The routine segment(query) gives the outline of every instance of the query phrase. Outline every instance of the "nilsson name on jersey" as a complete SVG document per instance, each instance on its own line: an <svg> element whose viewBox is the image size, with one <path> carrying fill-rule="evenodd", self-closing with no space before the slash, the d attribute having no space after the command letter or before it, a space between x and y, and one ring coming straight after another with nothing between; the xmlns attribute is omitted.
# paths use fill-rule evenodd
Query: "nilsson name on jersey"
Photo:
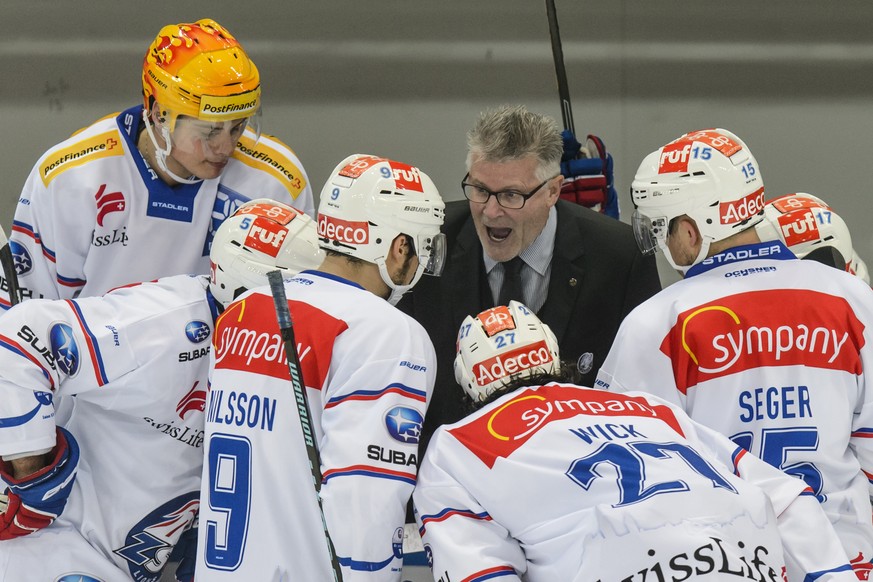
<svg viewBox="0 0 873 582"><path fill-rule="evenodd" d="M242 391L226 391L221 389L213 388L210 392L206 413L206 423L229 425L269 431L273 431L277 409L277 403L275 399Z"/></svg>

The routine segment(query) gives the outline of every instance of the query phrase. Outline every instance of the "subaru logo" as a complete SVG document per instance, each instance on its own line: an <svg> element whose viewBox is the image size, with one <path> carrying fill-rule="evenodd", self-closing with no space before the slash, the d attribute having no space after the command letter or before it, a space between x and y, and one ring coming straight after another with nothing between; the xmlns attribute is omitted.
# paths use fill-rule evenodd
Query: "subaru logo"
<svg viewBox="0 0 873 582"><path fill-rule="evenodd" d="M33 266L33 262L25 247L16 241L9 241L9 245L16 273L20 276L24 275L31 271Z"/></svg>
<svg viewBox="0 0 873 582"><path fill-rule="evenodd" d="M86 574L76 573L69 573L56 578L54 582L105 582L101 579Z"/></svg>
<svg viewBox="0 0 873 582"><path fill-rule="evenodd" d="M211 331L209 325L202 321L191 321L186 325L185 330L186 335L189 341L193 343L201 343L209 337Z"/></svg>
<svg viewBox="0 0 873 582"><path fill-rule="evenodd" d="M423 423L423 416L415 409L403 406L395 406L386 413L385 420L387 429L389 433L394 439L404 443L417 444L420 436Z"/></svg>
<svg viewBox="0 0 873 582"><path fill-rule="evenodd" d="M49 340L51 352L55 359L57 367L60 371L70 377L74 377L79 371L80 360L79 349L73 335L72 327L68 324L59 322L52 325L49 331Z"/></svg>

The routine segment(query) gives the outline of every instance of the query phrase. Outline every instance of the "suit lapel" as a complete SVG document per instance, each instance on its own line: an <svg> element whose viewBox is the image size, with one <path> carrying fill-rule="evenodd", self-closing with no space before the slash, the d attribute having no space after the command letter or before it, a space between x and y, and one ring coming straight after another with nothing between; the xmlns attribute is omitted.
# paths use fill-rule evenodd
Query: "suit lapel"
<svg viewBox="0 0 873 582"><path fill-rule="evenodd" d="M483 272L482 249L471 217L464 224L458 234L452 255L447 262L447 267L451 267L451 274L443 280L456 282L451 289L446 290L451 298L450 307L450 323L455 322L459 325L467 315L475 315L492 305L482 305L483 284L486 280Z"/></svg>
<svg viewBox="0 0 873 582"><path fill-rule="evenodd" d="M538 315L552 330L560 345L566 332L583 283L585 273L582 267L582 259L585 253L583 238L579 230L580 226L568 212L561 212L562 201L558 201L557 224L547 301Z"/></svg>

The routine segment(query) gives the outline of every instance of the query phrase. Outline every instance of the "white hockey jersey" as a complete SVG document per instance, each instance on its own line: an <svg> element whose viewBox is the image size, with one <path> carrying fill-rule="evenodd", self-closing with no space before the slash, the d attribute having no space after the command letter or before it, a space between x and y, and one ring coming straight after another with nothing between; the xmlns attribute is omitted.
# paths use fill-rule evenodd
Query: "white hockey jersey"
<svg viewBox="0 0 873 582"><path fill-rule="evenodd" d="M0 319L0 377L0 456L48 448L54 445L53 395L77 400L72 417L64 424L80 444L80 461L76 481L64 512L52 525L33 534L0 543L0 579L9 581L58 580L65 574L91 575L105 582L120 580L157 582L176 541L193 523L198 510L203 448L203 414L208 378L210 342L215 312L207 296L208 277L180 275L116 290L104 296L63 301L33 300L18 304Z"/></svg>
<svg viewBox="0 0 873 582"><path fill-rule="evenodd" d="M300 361L321 460L323 509L345 582L401 580L403 530L407 504L416 480L418 440L435 378L435 354L430 340L421 325L382 299L348 280L308 270L285 282ZM197 565L197 581L256 580L260 582L333 580L328 552L288 366L268 287L244 295L225 310L216 325L213 377L206 407L206 437Z"/></svg>
<svg viewBox="0 0 873 582"><path fill-rule="evenodd" d="M596 381L598 386L614 391L637 390L649 392L681 406L695 420L727 436L768 463L806 481L814 491L836 529L859 575L871 573L873 553L873 514L870 497L873 492L873 387L868 381L873 365L873 292L861 279L811 261L800 261L778 241L734 248L715 255L689 270L685 279L668 287L630 313L623 322Z"/></svg>
<svg viewBox="0 0 873 582"><path fill-rule="evenodd" d="M531 582L633 582L677 580L781 580L786 567L789 580L804 580L807 573L821 575L816 580L855 580L839 541L807 487L758 460L715 432L690 420L682 411L657 398L640 393L617 394L553 382L508 393L459 422L438 428L427 449L413 496L423 541L437 581L525 580Z"/></svg>
<svg viewBox="0 0 873 582"><path fill-rule="evenodd" d="M209 251L216 228L245 200L264 197L290 204L314 217L315 213L312 189L301 163L290 149L275 138L263 135L255 145L248 130L219 178L170 187L147 165L135 145L142 118L142 105L102 119L50 149L36 163L25 184L15 212L10 240L23 297L58 299L99 295L117 286L179 274L205 274L209 272ZM8 291L3 281L0 309L8 308Z"/></svg>

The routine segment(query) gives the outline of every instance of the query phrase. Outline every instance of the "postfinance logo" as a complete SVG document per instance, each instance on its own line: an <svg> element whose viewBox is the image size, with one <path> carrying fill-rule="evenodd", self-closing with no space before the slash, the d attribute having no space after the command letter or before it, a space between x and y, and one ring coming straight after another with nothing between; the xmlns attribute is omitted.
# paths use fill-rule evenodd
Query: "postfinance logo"
<svg viewBox="0 0 873 582"><path fill-rule="evenodd" d="M805 289L783 289L747 292L719 299L680 313L676 322L661 343L660 350L671 359L677 386L682 393L702 382L761 367L802 365L860 374L862 370L859 352L865 343L863 325L843 298Z"/></svg>
<svg viewBox="0 0 873 582"><path fill-rule="evenodd" d="M46 188L53 179L67 169L81 165L89 161L107 157L124 155L123 143L117 132L113 130L78 142L66 148L51 153L45 160L40 168L40 175L43 183Z"/></svg>

